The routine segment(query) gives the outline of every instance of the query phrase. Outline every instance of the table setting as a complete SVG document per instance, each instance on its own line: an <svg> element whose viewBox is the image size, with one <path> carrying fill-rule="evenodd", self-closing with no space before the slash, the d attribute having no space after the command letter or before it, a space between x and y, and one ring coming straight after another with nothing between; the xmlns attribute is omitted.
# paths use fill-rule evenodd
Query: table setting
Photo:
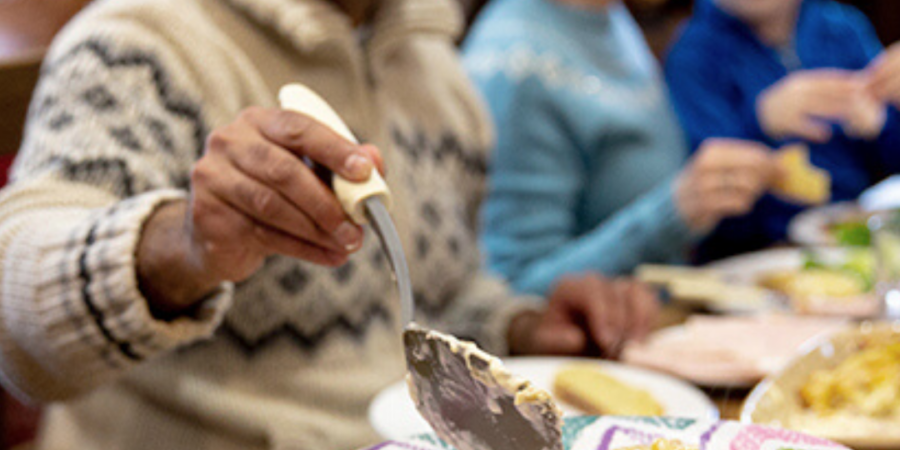
<svg viewBox="0 0 900 450"><path fill-rule="evenodd" d="M867 211L857 202L814 207L794 218L789 231L790 244L727 258L699 267L643 265L635 275L670 296L663 312L677 318L654 331L646 340L627 345L619 362L586 358L512 357L501 360L506 370L530 381L534 387L546 392L561 412L563 449L821 449L828 448L885 449L900 447L900 335L900 326L891 325L889 314L900 306L900 216L890 211ZM371 449L460 449L436 434L419 413L404 380L384 389L370 404L369 421L386 441Z"/></svg>
<svg viewBox="0 0 900 450"><path fill-rule="evenodd" d="M669 293L669 307L687 310L682 322L655 330L646 340L628 343L619 362L587 358L520 357L501 359L482 350L477 345L412 322L414 304L404 252L388 211L392 197L384 182L355 185L334 180L343 206L360 222L372 221L390 262L401 296L407 376L381 391L369 405L368 420L385 441L369 449L556 450L825 449L829 448L884 449L900 447L900 326L885 320L900 310L900 213L890 211L862 212L862 208L844 204L818 207L796 218L791 228L797 247L781 247L734 256L697 268L644 265L637 270L636 277ZM352 140L349 129L321 98L300 86L289 86L280 92L283 106L311 114Z"/></svg>

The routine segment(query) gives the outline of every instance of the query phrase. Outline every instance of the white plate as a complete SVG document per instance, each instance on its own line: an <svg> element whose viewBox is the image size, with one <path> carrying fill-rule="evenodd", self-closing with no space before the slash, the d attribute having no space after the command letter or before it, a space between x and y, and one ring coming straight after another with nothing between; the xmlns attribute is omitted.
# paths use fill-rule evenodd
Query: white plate
<svg viewBox="0 0 900 450"><path fill-rule="evenodd" d="M789 224L787 232L790 241L802 246L829 246L838 245L833 236L829 231L830 226L837 222L862 213L859 206L854 202L842 202L814 208L808 209L796 215Z"/></svg>
<svg viewBox="0 0 900 450"><path fill-rule="evenodd" d="M840 319L789 315L754 315L750 316L694 316L684 325L673 326L656 331L643 343L630 343L623 354L623 360L628 363L671 374L701 386L712 388L750 388L767 375L777 371L787 363L805 343L823 334L830 334L842 328L846 322ZM757 336L748 340L747 336Z"/></svg>
<svg viewBox="0 0 900 450"><path fill-rule="evenodd" d="M657 370L663 373L668 373L672 375L701 387L708 388L750 389L762 378L760 377L742 375L710 373L705 370L698 373L690 373L671 367L665 367L665 364L632 361L627 350L623 357L625 362L638 366L644 366L652 370ZM680 340L687 335L688 331L684 325L677 325L658 330L649 339L663 341Z"/></svg>
<svg viewBox="0 0 900 450"><path fill-rule="evenodd" d="M695 387L674 377L647 370L594 359L535 357L504 358L504 364L512 373L525 377L535 385L550 392L554 376L563 365L575 362L593 362L613 376L650 392L656 400L662 404L665 415L709 419L718 419L718 409L704 393ZM386 439L401 439L418 434L431 432L431 428L419 414L409 395L405 381L401 381L390 386L377 395L369 407L369 420L376 431ZM582 413L561 403L558 404L566 417Z"/></svg>
<svg viewBox="0 0 900 450"><path fill-rule="evenodd" d="M817 247L809 249L787 248L781 248L765 250L743 254L723 259L709 264L705 267L719 272L730 282L741 284L756 284L759 278L768 273L774 272L795 270L802 267L805 261L804 252L811 251L826 264L838 264L846 259L846 250L841 248Z"/></svg>

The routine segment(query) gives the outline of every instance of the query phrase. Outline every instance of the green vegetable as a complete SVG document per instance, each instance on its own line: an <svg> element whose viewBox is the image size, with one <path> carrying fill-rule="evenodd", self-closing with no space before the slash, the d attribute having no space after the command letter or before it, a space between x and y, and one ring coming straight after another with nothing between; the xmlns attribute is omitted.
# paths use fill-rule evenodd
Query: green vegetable
<svg viewBox="0 0 900 450"><path fill-rule="evenodd" d="M817 269L822 270L832 270L838 272L843 272L858 278L863 284L865 291L869 291L874 287L875 281L875 260L874 253L868 248L856 248L847 250L847 256L842 263L834 264L830 264L823 261L812 251L803 251L803 270Z"/></svg>
<svg viewBox="0 0 900 450"><path fill-rule="evenodd" d="M871 245L871 234L865 222L852 221L833 225L832 230L833 235L837 243L844 246L863 246L867 247Z"/></svg>

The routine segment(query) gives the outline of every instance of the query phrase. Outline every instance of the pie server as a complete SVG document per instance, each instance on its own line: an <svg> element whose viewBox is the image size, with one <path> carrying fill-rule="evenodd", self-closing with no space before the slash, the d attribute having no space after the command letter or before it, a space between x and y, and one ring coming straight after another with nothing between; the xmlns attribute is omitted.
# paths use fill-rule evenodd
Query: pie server
<svg viewBox="0 0 900 450"><path fill-rule="evenodd" d="M401 319L404 325L403 337L408 371L407 380L411 395L419 411L441 438L459 450L562 450L561 426L562 414L546 392L534 386L527 380L509 373L499 359L481 350L474 344L418 325L413 322L414 304L408 267L398 234L388 210L391 206L391 193L378 171L373 171L369 180L356 184L333 174L332 187L344 210L358 224L371 224L388 256L398 286L401 303ZM348 140L358 142L334 110L320 97L303 85L291 84L281 88L279 99L283 108L303 113L326 125Z"/></svg>

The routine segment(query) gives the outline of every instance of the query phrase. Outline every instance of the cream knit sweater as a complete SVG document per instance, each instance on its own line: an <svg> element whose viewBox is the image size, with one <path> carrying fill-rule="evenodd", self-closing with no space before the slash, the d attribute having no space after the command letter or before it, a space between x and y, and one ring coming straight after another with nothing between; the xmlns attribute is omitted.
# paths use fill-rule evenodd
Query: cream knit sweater
<svg viewBox="0 0 900 450"><path fill-rule="evenodd" d="M384 0L364 42L342 14L323 0L109 0L97 2L67 27L52 47L31 109L22 150L14 168L13 183L0 194L0 372L4 386L25 398L52 403L41 433L40 449L294 449L341 450L373 443L379 440L366 421L366 406L375 393L404 374L397 300L388 265L373 234L348 264L334 271L284 257L272 257L258 274L238 286L224 286L191 316L165 322L153 319L136 284L134 253L144 219L161 203L187 196L189 170L203 150L205 135L251 105L275 106L277 88L288 82L302 82L326 97L362 140L377 144L384 153L397 203L394 214L409 257L421 322L476 340L493 352L504 353L506 324L524 305L513 300L503 285L480 275L473 216L483 187L486 151L490 140L487 118L457 63L452 43L460 21L452 0Z"/></svg>

